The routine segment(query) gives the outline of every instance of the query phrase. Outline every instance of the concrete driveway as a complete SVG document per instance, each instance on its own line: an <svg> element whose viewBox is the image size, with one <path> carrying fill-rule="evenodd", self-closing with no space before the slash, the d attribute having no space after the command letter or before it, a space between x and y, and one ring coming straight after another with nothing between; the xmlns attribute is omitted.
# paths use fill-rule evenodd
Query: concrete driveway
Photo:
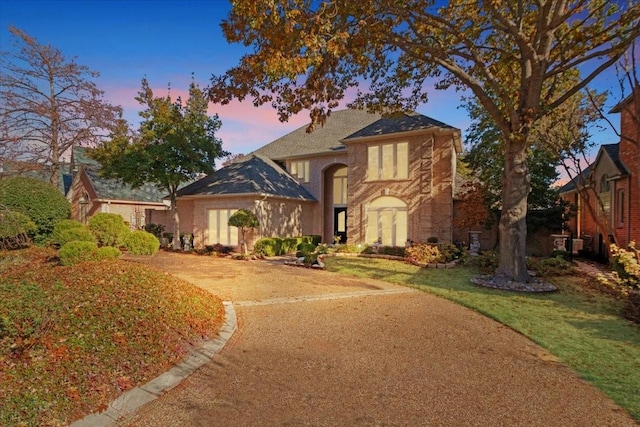
<svg viewBox="0 0 640 427"><path fill-rule="evenodd" d="M120 422L121 426L633 426L635 422L609 399L543 350L519 334L472 311L426 293L378 281L352 278L328 272L286 266L279 262L252 261L245 262L182 254L162 253L147 262L233 302L237 313L238 329L220 353L176 387Z"/></svg>

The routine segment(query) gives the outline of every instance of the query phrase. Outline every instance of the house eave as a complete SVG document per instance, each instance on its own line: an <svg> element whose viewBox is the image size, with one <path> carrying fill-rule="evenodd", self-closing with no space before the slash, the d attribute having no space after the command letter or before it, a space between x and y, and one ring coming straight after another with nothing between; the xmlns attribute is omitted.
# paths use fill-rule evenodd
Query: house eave
<svg viewBox="0 0 640 427"><path fill-rule="evenodd" d="M193 200L213 198L221 199L230 198L246 198L263 199L270 198L274 199L295 201L302 202L317 202L317 200L313 199L300 198L294 197L276 195L265 193L227 193L223 194L202 194L179 196L176 198L179 200Z"/></svg>
<svg viewBox="0 0 640 427"><path fill-rule="evenodd" d="M408 131L397 132L366 136L354 137L346 138L339 141L346 145L354 143L373 142L383 140L387 140L391 138L397 139L398 138L407 138L415 136L432 134L439 135L445 135L450 134L454 136L456 148L460 153L462 150L461 142L459 137L460 133L460 130L456 128L437 128L433 128L412 130Z"/></svg>

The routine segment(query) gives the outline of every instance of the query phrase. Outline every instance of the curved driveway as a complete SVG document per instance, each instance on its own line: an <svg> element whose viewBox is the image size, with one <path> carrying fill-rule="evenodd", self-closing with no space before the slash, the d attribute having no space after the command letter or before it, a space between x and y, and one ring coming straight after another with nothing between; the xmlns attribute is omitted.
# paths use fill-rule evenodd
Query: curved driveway
<svg viewBox="0 0 640 427"><path fill-rule="evenodd" d="M277 262L258 261L244 262L190 255L163 253L146 261L233 302L238 316L238 329L220 353L175 388L139 409L134 415L120 422L121 426L522 426L635 426L634 421L610 400L535 344L513 331L472 311L432 295L379 281L341 276L330 272L290 267Z"/></svg>

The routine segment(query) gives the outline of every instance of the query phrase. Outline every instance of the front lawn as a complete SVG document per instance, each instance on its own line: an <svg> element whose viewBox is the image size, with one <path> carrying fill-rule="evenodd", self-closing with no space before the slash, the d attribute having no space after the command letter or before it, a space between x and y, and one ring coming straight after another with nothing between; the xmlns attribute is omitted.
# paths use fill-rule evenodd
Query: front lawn
<svg viewBox="0 0 640 427"><path fill-rule="evenodd" d="M325 260L328 270L361 277L373 278L415 287L448 299L477 311L521 333L546 349L588 381L600 389L619 405L628 411L633 418L640 422L640 327L624 319L620 314L623 302L589 284L587 278L575 276L552 277L547 279L558 287L558 292L547 294L525 294L482 288L471 284L470 279L480 274L474 268L460 267L453 269L423 269L402 262L374 259L332 257Z"/></svg>
<svg viewBox="0 0 640 427"><path fill-rule="evenodd" d="M124 391L149 381L183 358L193 347L216 335L224 319L224 307L219 299L188 283L138 264L122 261L88 262L66 267L59 265L55 251L41 248L0 253L0 426L27 425L65 425L89 413L105 409L107 404Z"/></svg>

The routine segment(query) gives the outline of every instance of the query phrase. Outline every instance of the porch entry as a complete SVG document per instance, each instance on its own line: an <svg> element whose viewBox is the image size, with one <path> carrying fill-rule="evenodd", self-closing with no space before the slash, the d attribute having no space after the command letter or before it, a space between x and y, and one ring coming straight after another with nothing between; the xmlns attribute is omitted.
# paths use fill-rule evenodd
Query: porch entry
<svg viewBox="0 0 640 427"><path fill-rule="evenodd" d="M339 243L346 243L347 239L347 207L334 207L334 231L333 235L339 237L340 239Z"/></svg>

